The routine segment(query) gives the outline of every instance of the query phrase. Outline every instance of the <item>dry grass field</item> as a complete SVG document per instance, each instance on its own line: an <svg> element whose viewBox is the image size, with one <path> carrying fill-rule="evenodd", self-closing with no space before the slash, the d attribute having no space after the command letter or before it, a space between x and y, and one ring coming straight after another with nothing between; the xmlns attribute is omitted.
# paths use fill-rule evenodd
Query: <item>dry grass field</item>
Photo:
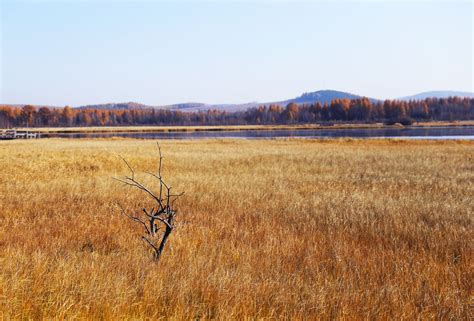
<svg viewBox="0 0 474 321"><path fill-rule="evenodd" d="M138 210L150 201L137 192L111 179L128 173L118 155L124 156L140 172L156 170L157 153L155 142L134 140L62 140L0 141L0 318L9 319L164 319L342 319L469 320L472 316L473 292L474 142L448 142L360 140L253 140L163 141L164 175L175 190L187 192L177 205L181 223L171 236L161 261L155 264L147 247L139 238L141 229L121 215L114 203L118 201L128 208ZM154 183L147 175L140 175L147 183Z"/></svg>

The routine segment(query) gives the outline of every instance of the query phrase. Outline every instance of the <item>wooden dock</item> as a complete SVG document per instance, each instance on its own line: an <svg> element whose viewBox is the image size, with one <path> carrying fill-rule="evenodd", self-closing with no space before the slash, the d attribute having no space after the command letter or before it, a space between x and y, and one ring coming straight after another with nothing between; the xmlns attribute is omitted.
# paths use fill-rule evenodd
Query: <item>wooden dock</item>
<svg viewBox="0 0 474 321"><path fill-rule="evenodd" d="M40 138L40 134L38 133L32 133L27 131L7 130L0 130L0 140L4 140L23 139L33 139Z"/></svg>

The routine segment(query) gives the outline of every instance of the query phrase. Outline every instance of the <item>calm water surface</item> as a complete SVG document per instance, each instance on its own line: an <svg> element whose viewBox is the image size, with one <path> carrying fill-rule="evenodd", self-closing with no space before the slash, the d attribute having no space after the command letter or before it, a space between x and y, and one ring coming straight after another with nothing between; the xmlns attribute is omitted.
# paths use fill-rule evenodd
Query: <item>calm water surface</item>
<svg viewBox="0 0 474 321"><path fill-rule="evenodd" d="M474 140L474 126L468 126L464 127L455 127L401 128L365 129L350 129L288 130L265 130L215 131L179 132L124 132L92 133L63 133L43 134L42 137L79 138L103 138L118 137L144 139L192 139L225 138L262 139L299 137L304 138L394 138L417 139L457 139Z"/></svg>

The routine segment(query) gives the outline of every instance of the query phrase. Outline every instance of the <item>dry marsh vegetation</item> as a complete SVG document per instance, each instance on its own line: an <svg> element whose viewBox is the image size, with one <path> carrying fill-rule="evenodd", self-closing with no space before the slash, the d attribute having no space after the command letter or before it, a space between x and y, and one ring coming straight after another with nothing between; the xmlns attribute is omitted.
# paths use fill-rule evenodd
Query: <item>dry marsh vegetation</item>
<svg viewBox="0 0 474 321"><path fill-rule="evenodd" d="M129 160L137 171L156 170L157 155L155 142L132 140L39 140L0 142L0 264L0 315L5 319L51 319L72 318L120 320L129 319L256 319L267 318L300 319L412 319L469 320L473 291L474 144L470 142L373 141L345 140L291 140L249 141L245 140L163 141L164 164L163 176L178 190L187 192L178 204L181 224L173 234L158 265L153 264L150 251L139 239L139 227L121 216L113 203L118 200L137 210L145 203L142 195L110 179L127 172L118 154Z"/></svg>

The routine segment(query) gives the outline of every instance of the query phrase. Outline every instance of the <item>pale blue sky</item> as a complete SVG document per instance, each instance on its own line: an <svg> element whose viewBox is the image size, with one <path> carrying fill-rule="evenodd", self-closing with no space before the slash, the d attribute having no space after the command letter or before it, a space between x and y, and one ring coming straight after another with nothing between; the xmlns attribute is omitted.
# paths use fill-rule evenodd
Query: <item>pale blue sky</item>
<svg viewBox="0 0 474 321"><path fill-rule="evenodd" d="M378 98L393 98L430 90L452 90L473 91L473 2L408 2L398 3L376 2L306 2L292 3L265 1L224 3L191 1L171 2L58 1L54 2L1 0L1 103L30 103L62 106L68 104L73 106L96 103L133 101L155 105L193 101L212 103L240 103L252 101L272 101L295 97L304 92L325 89L335 89Z"/></svg>

